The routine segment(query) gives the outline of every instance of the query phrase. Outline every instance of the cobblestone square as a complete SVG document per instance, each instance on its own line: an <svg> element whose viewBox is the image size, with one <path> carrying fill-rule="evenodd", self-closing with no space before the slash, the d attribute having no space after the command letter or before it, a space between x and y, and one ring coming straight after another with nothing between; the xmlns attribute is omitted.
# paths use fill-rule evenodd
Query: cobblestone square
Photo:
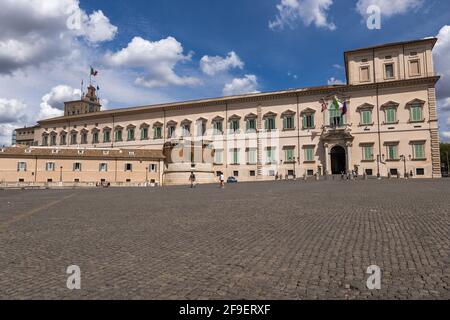
<svg viewBox="0 0 450 320"><path fill-rule="evenodd" d="M450 201L450 179L437 180L301 181L268 182L228 185L223 191L215 185L203 185L193 189L186 187L119 189L103 189L0 191L0 299L450 299ZM382 269L381 290L368 290L366 269L371 265L378 265ZM68 291L66 268L77 264L81 269L81 290Z"/></svg>

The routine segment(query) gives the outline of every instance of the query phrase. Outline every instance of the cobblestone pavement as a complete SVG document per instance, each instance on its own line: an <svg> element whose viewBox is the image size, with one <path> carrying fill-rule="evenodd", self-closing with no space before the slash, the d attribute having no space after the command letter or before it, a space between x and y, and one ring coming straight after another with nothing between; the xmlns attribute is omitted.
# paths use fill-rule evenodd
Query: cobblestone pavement
<svg viewBox="0 0 450 320"><path fill-rule="evenodd" d="M177 187L154 189L50 190L40 191L0 191L0 299L274 299L450 299L450 224L450 179L445 180L375 181L270 182L232 185L223 190L215 186L200 186L196 189ZM81 267L82 289L77 292L66 289L67 267L75 264ZM371 291L366 288L367 267L374 264L382 268L382 289Z"/></svg>

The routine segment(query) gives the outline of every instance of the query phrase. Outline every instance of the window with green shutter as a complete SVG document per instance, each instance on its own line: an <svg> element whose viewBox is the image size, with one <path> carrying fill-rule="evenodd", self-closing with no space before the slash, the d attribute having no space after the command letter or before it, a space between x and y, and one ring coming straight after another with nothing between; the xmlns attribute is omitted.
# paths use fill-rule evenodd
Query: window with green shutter
<svg viewBox="0 0 450 320"><path fill-rule="evenodd" d="M419 144L414 144L414 159L425 159L425 147L423 143Z"/></svg>
<svg viewBox="0 0 450 320"><path fill-rule="evenodd" d="M373 123L372 120L372 111L370 110L365 110L361 112L362 124L365 125L371 125Z"/></svg>
<svg viewBox="0 0 450 320"><path fill-rule="evenodd" d="M283 129L286 130L291 130L295 128L294 123L294 118L291 116L285 116L283 119Z"/></svg>
<svg viewBox="0 0 450 320"><path fill-rule="evenodd" d="M255 132L256 130L256 119L248 119L246 122L246 130L249 132Z"/></svg>
<svg viewBox="0 0 450 320"><path fill-rule="evenodd" d="M288 148L286 149L285 150L285 162L293 162L295 161L294 154L294 148Z"/></svg>
<svg viewBox="0 0 450 320"><path fill-rule="evenodd" d="M128 135L127 140L129 141L133 141L135 138L135 130L133 129L128 129Z"/></svg>
<svg viewBox="0 0 450 320"><path fill-rule="evenodd" d="M248 149L248 164L249 164L253 165L257 163L257 150L253 148L252 149Z"/></svg>
<svg viewBox="0 0 450 320"><path fill-rule="evenodd" d="M148 128L142 128L141 131L141 140L147 140L148 138Z"/></svg>
<svg viewBox="0 0 450 320"><path fill-rule="evenodd" d="M154 139L162 139L162 128L160 127L155 127L154 132Z"/></svg>
<svg viewBox="0 0 450 320"><path fill-rule="evenodd" d="M103 137L104 143L106 143L110 142L111 138L109 129L108 131L104 131Z"/></svg>
<svg viewBox="0 0 450 320"><path fill-rule="evenodd" d="M234 120L230 121L230 128L232 132L232 133L236 133L238 132L240 128L240 124L239 120Z"/></svg>
<svg viewBox="0 0 450 320"><path fill-rule="evenodd" d="M363 154L364 158L362 158L366 161L372 161L373 159L373 146L369 145L363 147Z"/></svg>
<svg viewBox="0 0 450 320"><path fill-rule="evenodd" d="M239 149L233 149L232 152L232 162L233 160L232 164L239 164Z"/></svg>
<svg viewBox="0 0 450 320"><path fill-rule="evenodd" d="M397 112L396 108L387 108L385 112L386 112L386 122L387 124L391 124L396 123L397 119L396 112Z"/></svg>
<svg viewBox="0 0 450 320"><path fill-rule="evenodd" d="M314 114L305 114L303 117L303 128L306 129L310 129L314 128L315 125L314 120Z"/></svg>
<svg viewBox="0 0 450 320"><path fill-rule="evenodd" d="M398 160L398 146L396 145L388 145L388 160Z"/></svg>
<svg viewBox="0 0 450 320"><path fill-rule="evenodd" d="M411 106L411 121L416 122L423 121L422 108L422 106Z"/></svg>
<svg viewBox="0 0 450 320"><path fill-rule="evenodd" d="M122 141L122 132L121 130L117 130L115 133L115 141Z"/></svg>
<svg viewBox="0 0 450 320"><path fill-rule="evenodd" d="M269 131L274 130L276 129L275 122L275 118L267 118L265 121L265 129Z"/></svg>
<svg viewBox="0 0 450 320"><path fill-rule="evenodd" d="M308 147L306 148L305 149L305 161L309 162L313 162L314 160L314 147Z"/></svg>
<svg viewBox="0 0 450 320"><path fill-rule="evenodd" d="M274 148L267 148L266 152L267 158L267 163L272 164L276 163L275 162L275 152Z"/></svg>

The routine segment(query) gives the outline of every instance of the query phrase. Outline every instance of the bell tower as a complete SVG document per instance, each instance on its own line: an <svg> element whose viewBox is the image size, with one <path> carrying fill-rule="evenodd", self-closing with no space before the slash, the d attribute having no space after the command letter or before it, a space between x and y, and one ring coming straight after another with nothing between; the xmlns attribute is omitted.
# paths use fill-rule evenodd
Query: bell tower
<svg viewBox="0 0 450 320"><path fill-rule="evenodd" d="M64 116L73 116L90 113L99 112L101 111L101 104L99 99L96 93L96 88L91 85L87 89L87 93L82 96L80 100L65 102L64 111Z"/></svg>

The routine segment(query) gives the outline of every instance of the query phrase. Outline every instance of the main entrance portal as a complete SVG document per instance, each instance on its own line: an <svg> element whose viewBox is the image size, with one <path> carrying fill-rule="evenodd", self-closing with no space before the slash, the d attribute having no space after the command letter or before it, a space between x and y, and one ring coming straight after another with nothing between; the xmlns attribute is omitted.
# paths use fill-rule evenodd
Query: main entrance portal
<svg viewBox="0 0 450 320"><path fill-rule="evenodd" d="M332 174L340 174L347 171L346 162L346 152L344 148L340 146L336 146L331 149L330 157L331 155L331 164Z"/></svg>

